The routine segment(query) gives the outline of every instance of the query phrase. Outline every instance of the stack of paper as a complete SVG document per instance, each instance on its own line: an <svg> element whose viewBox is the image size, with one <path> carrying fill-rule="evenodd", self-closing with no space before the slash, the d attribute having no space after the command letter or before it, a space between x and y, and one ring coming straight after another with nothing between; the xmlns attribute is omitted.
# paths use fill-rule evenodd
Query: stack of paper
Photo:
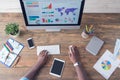
<svg viewBox="0 0 120 80"><path fill-rule="evenodd" d="M93 67L94 67L94 69L100 73L105 79L109 79L109 78L118 66L120 64L120 60L116 59L117 60L113 59L113 55L110 51L106 50L104 54L102 56L96 63Z"/></svg>

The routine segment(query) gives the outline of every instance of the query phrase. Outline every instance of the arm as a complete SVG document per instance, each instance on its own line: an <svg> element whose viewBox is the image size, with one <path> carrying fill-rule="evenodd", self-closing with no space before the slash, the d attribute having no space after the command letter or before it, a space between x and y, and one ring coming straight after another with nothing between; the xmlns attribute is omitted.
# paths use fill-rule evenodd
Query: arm
<svg viewBox="0 0 120 80"><path fill-rule="evenodd" d="M49 53L45 50L43 50L40 54L38 58L38 60L36 64L32 67L30 71L29 71L23 76L25 77L29 79L29 80L33 80L33 79L38 71L40 70L38 69L42 69L41 68L45 63L47 60L46 61L47 57L47 53Z"/></svg>
<svg viewBox="0 0 120 80"><path fill-rule="evenodd" d="M87 76L82 66L81 65L80 63L79 65L75 66L75 69L77 73L78 77L79 80L88 80L87 77Z"/></svg>
<svg viewBox="0 0 120 80"><path fill-rule="evenodd" d="M73 64L74 64L78 62L79 62L78 55L79 57L79 52L76 46L70 46L69 48L70 52L69 53L69 57ZM81 64L77 64L79 65L74 65L76 72L78 76L78 79L81 80L88 80L87 76L84 70L85 69L83 69Z"/></svg>

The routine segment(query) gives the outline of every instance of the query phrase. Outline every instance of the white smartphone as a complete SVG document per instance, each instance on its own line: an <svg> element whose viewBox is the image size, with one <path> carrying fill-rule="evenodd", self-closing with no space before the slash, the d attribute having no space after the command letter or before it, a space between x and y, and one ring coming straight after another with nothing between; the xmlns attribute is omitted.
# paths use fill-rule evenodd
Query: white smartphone
<svg viewBox="0 0 120 80"><path fill-rule="evenodd" d="M55 58L54 59L50 70L50 74L57 77L61 77L61 73L62 74L65 62L65 61Z"/></svg>
<svg viewBox="0 0 120 80"><path fill-rule="evenodd" d="M30 49L34 48L35 47L33 41L33 39L32 38L28 38L27 40L29 48Z"/></svg>

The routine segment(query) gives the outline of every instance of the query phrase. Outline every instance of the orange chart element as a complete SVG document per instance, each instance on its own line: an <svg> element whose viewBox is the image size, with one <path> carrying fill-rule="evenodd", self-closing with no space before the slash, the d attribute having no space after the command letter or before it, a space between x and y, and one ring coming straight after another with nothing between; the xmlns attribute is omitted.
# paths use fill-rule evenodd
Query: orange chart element
<svg viewBox="0 0 120 80"><path fill-rule="evenodd" d="M50 6L49 4L48 9L52 9L52 4L50 2Z"/></svg>
<svg viewBox="0 0 120 80"><path fill-rule="evenodd" d="M46 9L52 9L52 3L50 3L47 7L43 8Z"/></svg>

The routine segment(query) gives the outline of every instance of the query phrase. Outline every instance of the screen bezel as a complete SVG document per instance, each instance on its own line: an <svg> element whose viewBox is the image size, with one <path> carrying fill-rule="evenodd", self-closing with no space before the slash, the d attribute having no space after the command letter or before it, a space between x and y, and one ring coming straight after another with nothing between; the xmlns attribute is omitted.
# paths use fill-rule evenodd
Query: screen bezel
<svg viewBox="0 0 120 80"><path fill-rule="evenodd" d="M50 70L50 74L57 77L61 77L64 67L65 63L65 61L55 58L54 59ZM60 75L56 74L51 72L53 68L55 60L63 63L61 73Z"/></svg>
<svg viewBox="0 0 120 80"><path fill-rule="evenodd" d="M79 19L77 24L28 24L27 16L26 13L23 1L21 0L20 0L20 4L22 9L23 14L26 26L76 26L81 25L82 16L84 7L85 0L82 0L81 2L81 6L80 10L81 8L79 15Z"/></svg>

